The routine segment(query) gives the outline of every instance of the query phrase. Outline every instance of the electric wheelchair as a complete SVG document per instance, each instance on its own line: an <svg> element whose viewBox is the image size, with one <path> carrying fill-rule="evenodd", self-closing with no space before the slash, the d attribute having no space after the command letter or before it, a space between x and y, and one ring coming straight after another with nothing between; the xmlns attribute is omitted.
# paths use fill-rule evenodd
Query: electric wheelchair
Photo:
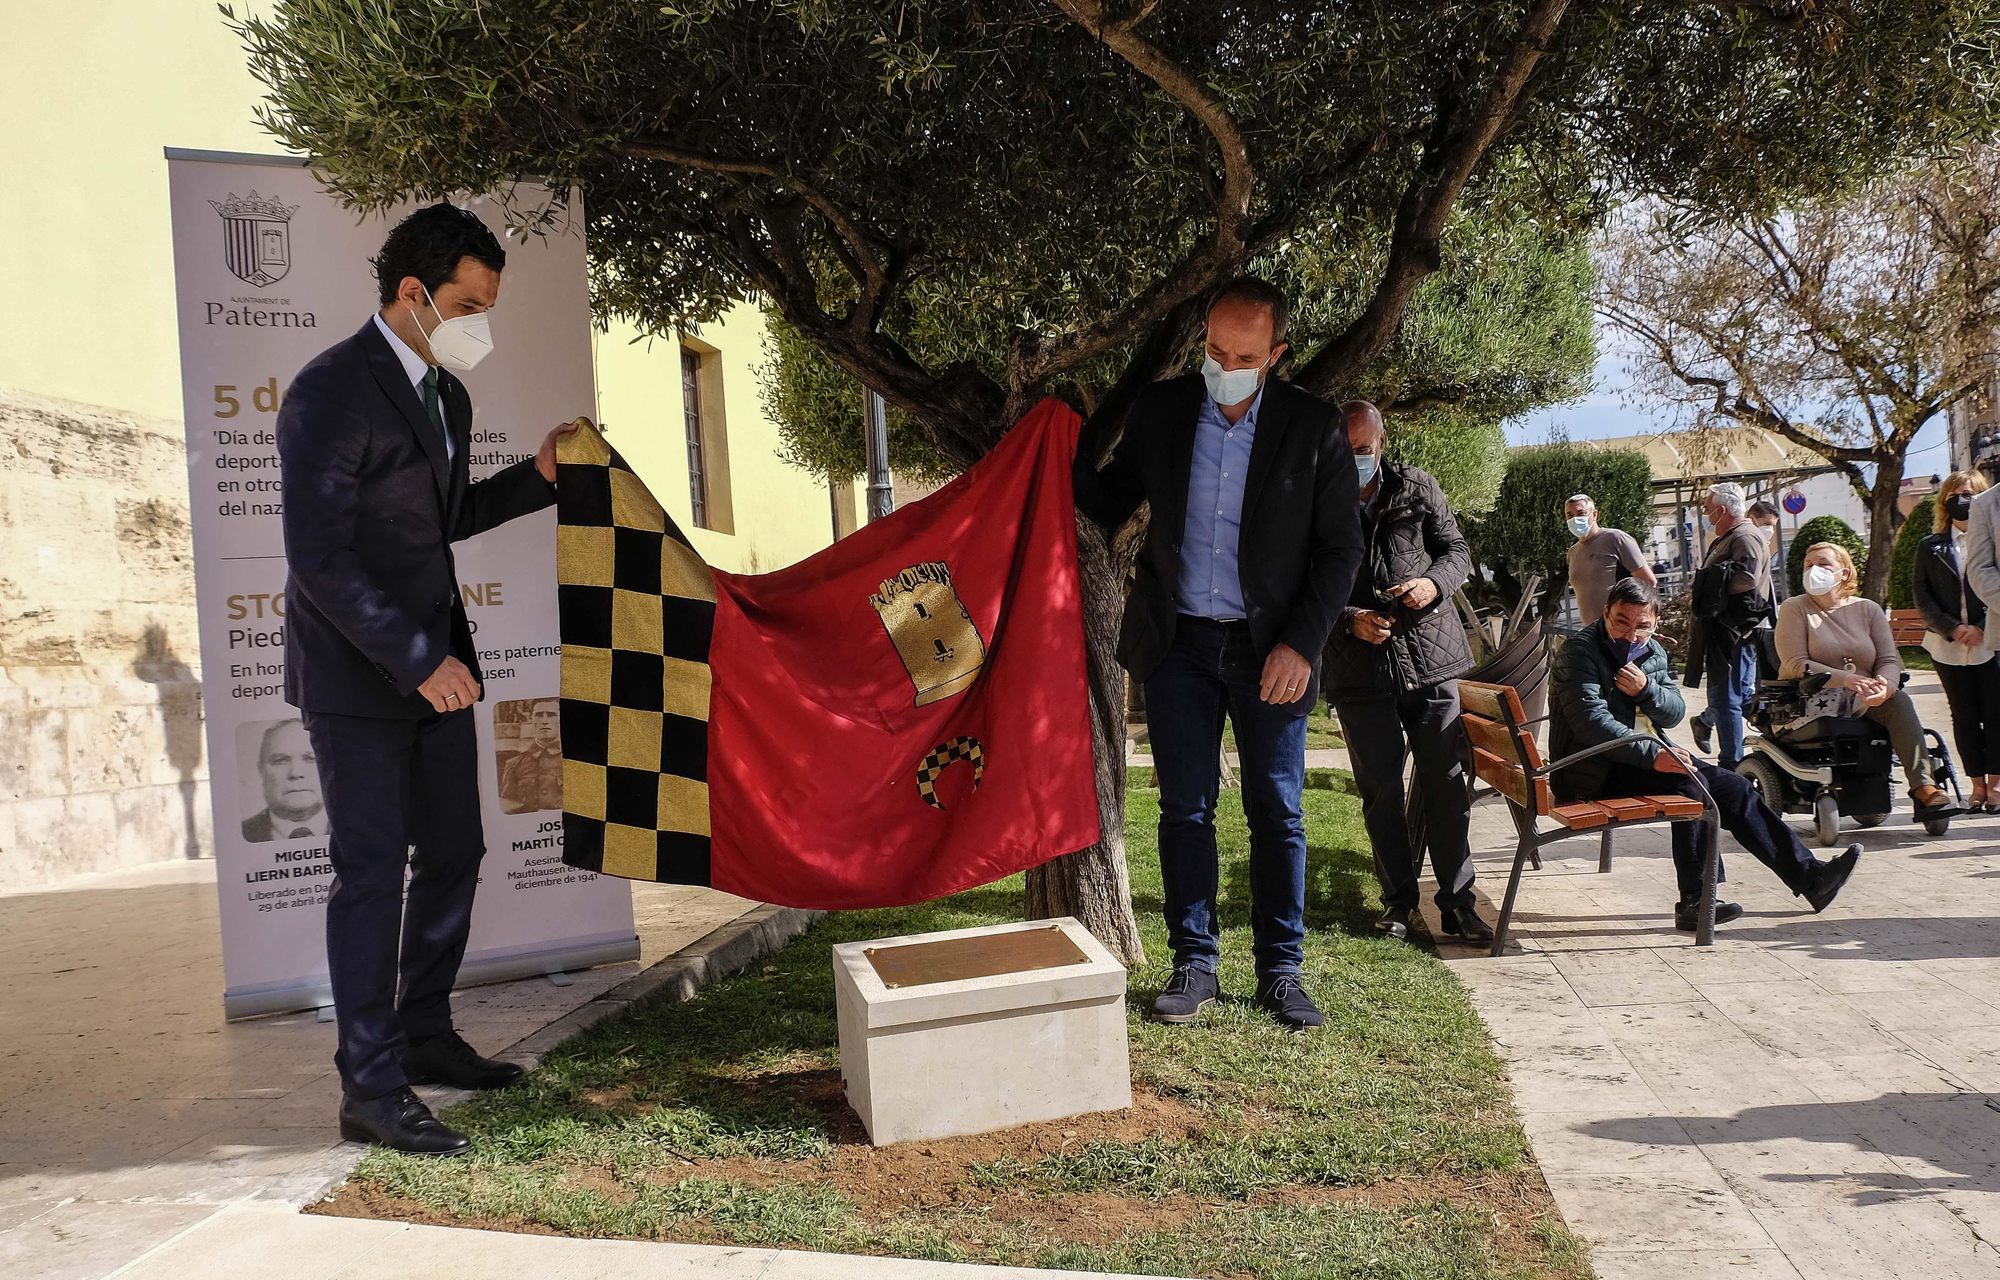
<svg viewBox="0 0 2000 1280"><path fill-rule="evenodd" d="M1841 817L1851 817L1864 829L1882 824L1892 810L1891 774L1895 764L1888 729L1863 717L1838 714L1852 705L1842 689L1828 687L1828 676L1818 673L1800 679L1760 680L1746 719L1745 750L1736 772L1753 782L1766 803L1780 813L1812 814L1817 843L1827 848L1838 844ZM1949 752L1937 730L1924 729L1933 784L1948 787L1960 806L1963 798ZM1944 836L1951 822L1948 814L1922 822L1927 835Z"/></svg>

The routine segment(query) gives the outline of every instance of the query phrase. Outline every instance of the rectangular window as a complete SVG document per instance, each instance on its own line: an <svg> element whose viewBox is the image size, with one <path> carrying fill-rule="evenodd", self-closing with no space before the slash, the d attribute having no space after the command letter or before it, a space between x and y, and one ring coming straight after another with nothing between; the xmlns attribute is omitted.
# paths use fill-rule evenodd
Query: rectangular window
<svg viewBox="0 0 2000 1280"><path fill-rule="evenodd" d="M694 525L701 528L712 528L708 516L707 484L702 422L702 404L701 389L702 359L699 353L683 346L681 353L685 425L692 518Z"/></svg>

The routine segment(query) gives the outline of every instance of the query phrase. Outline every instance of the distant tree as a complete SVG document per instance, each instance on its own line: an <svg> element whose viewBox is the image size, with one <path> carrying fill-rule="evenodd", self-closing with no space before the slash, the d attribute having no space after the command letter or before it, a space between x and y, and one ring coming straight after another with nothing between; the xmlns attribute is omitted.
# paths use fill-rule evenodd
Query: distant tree
<svg viewBox="0 0 2000 1280"><path fill-rule="evenodd" d="M2000 153L1981 147L1949 162L1907 171L1869 185L1858 194L1804 202L1787 212L1717 220L1680 202L1661 202L1621 224L1606 252L1601 314L1639 349L1634 394L1679 405L1699 430L1738 424L1763 429L1825 458L1846 478L1869 512L1868 550L1858 557L1864 594L1879 601L1886 593L1907 451L1920 431L1959 402L1980 394L1993 330L2000 321Z"/></svg>
<svg viewBox="0 0 2000 1280"><path fill-rule="evenodd" d="M1931 533L1935 517L1936 499L1934 495L1922 498L1906 518L1894 545L1888 582L1888 607L1895 609L1916 608L1914 593L1914 562L1919 542Z"/></svg>
<svg viewBox="0 0 2000 1280"><path fill-rule="evenodd" d="M1786 569L1789 591L1793 596L1803 593L1802 573L1805 557L1810 547L1819 543L1833 543L1846 549L1859 567L1867 549L1857 532L1842 519L1828 514L1809 519L1794 532L1788 552ZM1870 596L1879 601L1880 596Z"/></svg>
<svg viewBox="0 0 2000 1280"><path fill-rule="evenodd" d="M959 468L978 460L1041 396L1059 394L1091 417L1084 448L1102 455L1143 386L1183 367L1210 292L1246 267L1309 245L1341 283L1316 346L1299 351L1292 378L1311 392L1345 398L1381 368L1419 289L1441 266L1455 218L1507 209L1552 226L1588 228L1615 198L1646 192L1732 213L1839 188L1913 150L1937 149L2000 124L2000 0L1515 0L1491 4L1272 5L1262 0L1056 0L1052 3L693 0L288 0L232 22L269 94L262 119L280 141L306 152L334 194L364 206L494 187L523 174L586 193L595 306L662 335L703 323L746 297L761 297L842 370L885 395ZM1103 844L1028 875L1029 915L1077 915L1122 958L1141 956L1124 866L1124 679L1113 658L1130 531L1117 540L1079 529ZM1456 391L1410 380L1397 399L1450 404ZM531 232L544 211L519 211Z"/></svg>
<svg viewBox="0 0 2000 1280"><path fill-rule="evenodd" d="M1566 527L1565 501L1577 493L1589 493L1597 507L1600 526L1624 529L1645 547L1654 519L1650 464L1642 453L1626 450L1604 450L1565 441L1509 451L1495 506L1488 514L1468 522L1469 540L1476 562L1491 572L1493 587L1502 603L1511 608L1521 598L1531 574L1542 574L1536 605L1544 618L1554 613L1568 584L1567 554L1575 541Z"/></svg>

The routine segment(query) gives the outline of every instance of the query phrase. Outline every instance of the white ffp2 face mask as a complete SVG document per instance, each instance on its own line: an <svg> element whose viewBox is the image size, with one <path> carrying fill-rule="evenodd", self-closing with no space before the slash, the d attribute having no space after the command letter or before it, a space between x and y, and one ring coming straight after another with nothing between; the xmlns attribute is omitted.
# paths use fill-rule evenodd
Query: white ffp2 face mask
<svg viewBox="0 0 2000 1280"><path fill-rule="evenodd" d="M483 312L444 320L426 288L426 297L439 321L437 326L425 334L433 356L441 366L459 372L470 371L493 351L489 315ZM421 332L423 326L412 308L412 315Z"/></svg>
<svg viewBox="0 0 2000 1280"><path fill-rule="evenodd" d="M1803 575L1804 586L1808 594L1819 596L1827 595L1833 592L1840 583L1841 575L1835 569L1821 565L1807 567Z"/></svg>
<svg viewBox="0 0 2000 1280"><path fill-rule="evenodd" d="M1260 376L1265 366L1226 371L1212 356L1206 356L1202 370L1211 399L1219 406L1233 406L1249 399L1258 391Z"/></svg>

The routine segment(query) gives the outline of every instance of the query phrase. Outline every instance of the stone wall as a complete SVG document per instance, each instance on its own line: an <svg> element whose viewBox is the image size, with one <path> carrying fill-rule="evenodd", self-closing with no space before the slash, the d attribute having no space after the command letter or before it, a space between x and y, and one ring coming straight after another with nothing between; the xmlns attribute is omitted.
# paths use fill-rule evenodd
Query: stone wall
<svg viewBox="0 0 2000 1280"><path fill-rule="evenodd" d="M0 892L48 885L74 875L172 859L212 856L183 433L179 424L0 389Z"/></svg>

